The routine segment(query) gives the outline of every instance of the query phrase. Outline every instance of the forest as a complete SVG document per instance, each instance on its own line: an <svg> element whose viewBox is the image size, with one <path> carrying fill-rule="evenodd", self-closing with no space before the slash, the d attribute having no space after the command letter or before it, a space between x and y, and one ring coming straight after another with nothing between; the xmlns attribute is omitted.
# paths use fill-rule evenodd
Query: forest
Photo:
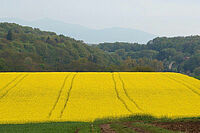
<svg viewBox="0 0 200 133"><path fill-rule="evenodd" d="M162 71L164 71L177 72L195 76L199 76L200 74L200 36L189 36L187 37L181 37L165 38L167 37L156 38L150 41L146 44L128 43L123 43L119 42L113 43L105 43L97 45L97 47L103 50L108 53L116 55L121 59L119 60L125 60L129 59L134 60L144 59L160 61L163 66Z"/></svg>
<svg viewBox="0 0 200 133"><path fill-rule="evenodd" d="M13 23L0 23L0 71L6 72L21 71L33 72L38 71L59 71L94 72L92 71L99 72L127 71L140 72L163 71L178 72L193 76L200 76L200 36L176 37L171 38L163 37L159 37L149 41L147 44L129 43L124 42L108 43L103 43L96 45L88 45L81 40L77 40L63 35L58 35L53 32L41 31L40 29L23 26Z"/></svg>

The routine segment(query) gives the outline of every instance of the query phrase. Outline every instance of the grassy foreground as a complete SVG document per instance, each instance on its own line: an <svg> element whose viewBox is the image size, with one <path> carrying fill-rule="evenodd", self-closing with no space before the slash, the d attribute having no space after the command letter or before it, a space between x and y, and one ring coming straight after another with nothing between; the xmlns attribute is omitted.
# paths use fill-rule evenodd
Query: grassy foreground
<svg viewBox="0 0 200 133"><path fill-rule="evenodd" d="M4 124L0 125L0 132L3 133L23 133L21 132L30 133L107 133L105 132L128 133L146 132L151 133L178 133L185 130L188 132L190 132L187 128L192 128L190 127L186 127L182 129L181 128L176 130L177 129L167 129L162 127L158 127L159 123L165 124L164 123L168 124L171 123L184 123L199 122L200 124L200 117L190 118L179 118L173 119L162 117L164 118L157 118L152 116L146 115L140 116L142 115L136 115L134 116L127 117L121 118L114 118L100 119L96 120L93 122L60 122L44 123L40 123L18 124ZM194 127L197 133L200 127ZM195 133L196 132L191 129L190 129L191 131Z"/></svg>
<svg viewBox="0 0 200 133"><path fill-rule="evenodd" d="M92 132L91 129L91 123L83 122L53 122L51 123L39 123L21 124L10 124L0 125L0 132L3 133L75 133L76 131L82 133L87 133Z"/></svg>

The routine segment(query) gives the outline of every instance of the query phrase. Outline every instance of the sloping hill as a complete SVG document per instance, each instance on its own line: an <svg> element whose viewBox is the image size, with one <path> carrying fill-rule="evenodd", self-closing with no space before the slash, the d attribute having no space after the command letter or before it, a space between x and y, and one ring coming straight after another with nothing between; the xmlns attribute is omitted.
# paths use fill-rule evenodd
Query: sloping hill
<svg viewBox="0 0 200 133"><path fill-rule="evenodd" d="M0 23L0 71L96 71L101 70L101 68L114 63L115 59L108 54L101 50L97 48L91 47L80 41L75 40L71 38L51 32L42 31L36 28L27 27L21 26L17 24L5 23Z"/></svg>
<svg viewBox="0 0 200 133"><path fill-rule="evenodd" d="M106 42L114 42L118 41L129 42L136 43L134 42L142 43L146 43L156 37L155 35L139 30L127 28L113 27L112 28L98 29L100 30L88 28L77 24L71 24L46 18L38 20L32 21L27 21L15 18L0 18L1 23L2 22L12 22L17 23L23 25L40 28L40 29L50 31L54 31L58 34L63 34L70 37L74 38L78 40L82 40L87 43L92 44L96 44Z"/></svg>

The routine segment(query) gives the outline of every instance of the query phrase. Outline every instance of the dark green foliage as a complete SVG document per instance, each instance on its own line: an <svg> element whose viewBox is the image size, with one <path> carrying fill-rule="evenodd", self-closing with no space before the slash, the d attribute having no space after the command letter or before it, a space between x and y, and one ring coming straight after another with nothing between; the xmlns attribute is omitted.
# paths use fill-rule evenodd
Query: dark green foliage
<svg viewBox="0 0 200 133"><path fill-rule="evenodd" d="M132 43L134 44L128 43L118 43L120 42L112 43L107 43L99 44L97 47L113 55L115 55L122 60L126 60L130 57L133 60L139 60L147 58L150 60L155 60L158 62L162 62L163 68L156 68L156 69L150 65L147 66L153 68L153 70L158 71L168 71L179 72L191 75L195 75L199 76L193 71L196 69L200 66L200 36L190 36L186 37L180 37L168 38L164 37L160 38L156 38L151 41L148 42L147 45L143 45ZM146 66L149 63L145 63ZM142 67L144 67L143 64Z"/></svg>
<svg viewBox="0 0 200 133"><path fill-rule="evenodd" d="M157 68L158 65L152 65L156 61L151 59L148 60L138 57L138 65L129 65L127 61L127 56L126 51L133 50L144 50L144 45L136 44L135 43L133 47L132 44L128 44L126 50L117 48L123 48L123 43L112 47L117 50L116 54L111 54L104 51L95 46L89 46L85 44L81 41L77 41L71 38L61 35L57 35L52 32L45 32L38 29L34 29L30 27L24 27L16 24L4 23L0 23L0 56L4 61L4 67L1 61L1 71L78 71L82 72L87 71L146 71L161 71L163 68ZM157 55L156 51L151 50L143 52L149 53L146 55L141 56L143 57L153 57ZM136 53L136 54L140 55L143 53ZM5 70L5 62L7 66Z"/></svg>
<svg viewBox="0 0 200 133"><path fill-rule="evenodd" d="M184 62L184 67L183 65L184 70L191 72L193 72L198 75L199 71L198 73L198 69L200 66L200 55L193 55L195 56L191 56L188 60Z"/></svg>
<svg viewBox="0 0 200 133"><path fill-rule="evenodd" d="M1 57L0 66L0 71L104 71L105 66L109 66L111 64L115 64L115 62L119 62L118 60L101 50L97 48L92 47L85 44L81 41L77 41L71 38L60 35L59 36L52 32L45 32L38 29L34 29L30 27L24 27L16 24L4 23L0 23L0 59Z"/></svg>
<svg viewBox="0 0 200 133"><path fill-rule="evenodd" d="M200 80L200 76L195 76L195 78Z"/></svg>
<svg viewBox="0 0 200 133"><path fill-rule="evenodd" d="M7 69L6 63L4 59L2 58L0 58L0 71L6 71Z"/></svg>
<svg viewBox="0 0 200 133"><path fill-rule="evenodd" d="M12 41L13 39L13 35L12 30L9 30L7 36L6 35L7 40L8 40Z"/></svg>
<svg viewBox="0 0 200 133"><path fill-rule="evenodd" d="M198 36L168 38L165 37L161 38L156 38L146 44L148 45L133 43L123 43L119 42L113 43L104 43L97 45L90 46L84 43L62 35L57 35L53 32L40 31L39 29L35 28L21 26L17 24L5 23L0 23L0 71L82 71L80 72L87 71L127 71L145 72L158 71L168 71L179 72L194 76L198 76L198 69L200 66L200 37Z"/></svg>

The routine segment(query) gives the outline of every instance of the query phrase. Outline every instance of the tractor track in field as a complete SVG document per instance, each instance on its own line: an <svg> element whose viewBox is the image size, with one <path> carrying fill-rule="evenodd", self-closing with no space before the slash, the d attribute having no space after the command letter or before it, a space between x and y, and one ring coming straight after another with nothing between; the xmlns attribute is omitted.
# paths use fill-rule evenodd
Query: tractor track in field
<svg viewBox="0 0 200 133"><path fill-rule="evenodd" d="M23 80L29 75L27 74L23 76L17 83L7 90L4 94L0 96L0 100L1 99L6 96L9 92L11 90L15 87Z"/></svg>
<svg viewBox="0 0 200 133"><path fill-rule="evenodd" d="M129 112L133 114L133 113L128 107L126 104L126 103L121 97L120 99L119 93L117 89L116 80L115 82L114 74L112 74L112 78L114 83L114 87L118 100L122 101L121 102L127 110Z"/></svg>
<svg viewBox="0 0 200 133"><path fill-rule="evenodd" d="M125 84L122 78L121 77L120 73L118 73L120 81L121 81L123 90L124 90L125 94L127 97L137 108L138 109L143 112L143 108L142 110L137 103L130 97L125 86Z"/></svg>
<svg viewBox="0 0 200 133"><path fill-rule="evenodd" d="M196 88L200 90L200 88L197 87L191 84L191 87L192 85L195 89ZM188 83L182 79L179 79L180 81L184 82Z"/></svg>
<svg viewBox="0 0 200 133"><path fill-rule="evenodd" d="M200 95L200 93L196 91L188 85L178 80L173 78L168 75L164 75L166 76L170 79L176 81L178 83L183 85L194 93L198 95L199 97Z"/></svg>
<svg viewBox="0 0 200 133"><path fill-rule="evenodd" d="M21 74L17 76L12 80L3 87L0 89L1 92L3 90L11 84L21 76L23 75Z"/></svg>
<svg viewBox="0 0 200 133"><path fill-rule="evenodd" d="M73 87L74 80L77 74L78 73L74 74L74 75L71 81L71 85L67 94L66 100L64 106L62 110L61 109L60 118L61 118L63 114L69 100L71 91Z"/></svg>
<svg viewBox="0 0 200 133"><path fill-rule="evenodd" d="M51 117L52 113L54 110L59 100L64 87L65 87L66 82L68 78L71 74L67 74L64 79L61 89L59 91L58 96L52 108L49 113L48 118L50 118Z"/></svg>

